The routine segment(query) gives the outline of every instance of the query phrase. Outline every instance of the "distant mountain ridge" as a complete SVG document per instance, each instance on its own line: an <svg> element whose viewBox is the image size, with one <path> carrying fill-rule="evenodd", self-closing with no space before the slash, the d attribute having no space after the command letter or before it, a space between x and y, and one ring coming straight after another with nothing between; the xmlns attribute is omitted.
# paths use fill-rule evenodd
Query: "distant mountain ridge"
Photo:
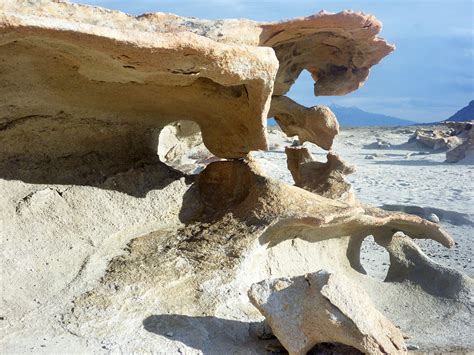
<svg viewBox="0 0 474 355"><path fill-rule="evenodd" d="M407 126L417 124L417 122L406 120L395 117L382 114L368 112L364 111L357 107L347 107L333 104L329 106L336 116L341 127L354 127L377 126L385 127L396 126ZM276 122L272 117L268 121L268 126L275 126Z"/></svg>
<svg viewBox="0 0 474 355"><path fill-rule="evenodd" d="M368 112L364 111L357 107L347 107L333 104L329 106L336 116L341 127L352 127L375 126L387 127L392 126L405 126L417 124L416 122L402 119L395 117L382 114Z"/></svg>
<svg viewBox="0 0 474 355"><path fill-rule="evenodd" d="M453 115L449 118L448 117L447 121L453 121L457 122L464 121L474 120L474 100L472 100L467 106L458 111Z"/></svg>

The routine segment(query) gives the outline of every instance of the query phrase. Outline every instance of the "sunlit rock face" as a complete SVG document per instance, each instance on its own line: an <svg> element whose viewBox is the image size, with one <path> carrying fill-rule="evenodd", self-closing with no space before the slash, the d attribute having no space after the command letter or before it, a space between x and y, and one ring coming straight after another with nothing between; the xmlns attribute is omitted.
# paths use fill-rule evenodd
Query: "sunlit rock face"
<svg viewBox="0 0 474 355"><path fill-rule="evenodd" d="M261 282L253 285L249 292L249 297L254 305L265 315L273 330L290 354L301 355L307 354L315 345L322 343L336 343L349 345L365 354L383 354L406 353L402 332L376 310L371 301L369 295L349 278L322 270L320 271L291 279L283 278Z"/></svg>
<svg viewBox="0 0 474 355"><path fill-rule="evenodd" d="M9 147L2 151L2 160L22 155L35 157L44 156L55 158L66 155L85 154L95 151L130 159L146 156L150 144L149 131L175 121L188 119L200 125L206 146L216 155L228 158L242 157L251 150L266 149L266 118L278 63L271 48L220 43L194 33L179 31L168 32L156 28L154 23L117 12L59 2L5 1L3 5L0 39L0 54L2 62L2 78L0 90L2 98L0 112L3 123L2 145ZM50 132L46 136L39 132Z"/></svg>
<svg viewBox="0 0 474 355"><path fill-rule="evenodd" d="M426 349L473 348L470 336L472 280L458 272L435 264L416 247L411 238L431 239L449 248L455 242L439 225L405 213L388 212L358 203L343 176L353 170L331 151L327 163L315 162L303 148L288 149L288 164L297 187L274 180L265 175L248 152L267 149L266 118L274 114L285 132L329 150L338 131L337 118L325 107L306 108L284 96L303 69L310 71L315 81L315 95L341 95L356 90L367 78L369 69L394 49L377 35L382 25L372 16L354 12L326 13L275 23L262 23L246 20L207 21L159 13L133 17L120 12L59 1L4 0L0 5L0 233L2 237L2 305L8 325L1 349L9 353L25 353L38 344L51 354L63 351L90 353L109 352L222 353L262 353L267 343L248 331L264 318L248 299L248 290L256 283L281 277L305 280L303 274L326 270L338 280L348 280L364 290L362 298L380 324L354 333L359 342L344 336L315 340L346 342L363 350L405 350L400 334L407 334ZM391 262L385 283L368 276L360 262L361 244L369 234L390 254ZM172 167L201 143L215 156L200 162L204 170L194 177ZM337 287L330 292L332 304L344 302L345 317L365 326L360 303L338 294ZM284 346L292 333L274 325ZM321 327L334 325L333 319L320 317ZM295 332L312 325L305 320ZM441 326L432 319L447 319ZM295 297L295 306L306 301Z"/></svg>

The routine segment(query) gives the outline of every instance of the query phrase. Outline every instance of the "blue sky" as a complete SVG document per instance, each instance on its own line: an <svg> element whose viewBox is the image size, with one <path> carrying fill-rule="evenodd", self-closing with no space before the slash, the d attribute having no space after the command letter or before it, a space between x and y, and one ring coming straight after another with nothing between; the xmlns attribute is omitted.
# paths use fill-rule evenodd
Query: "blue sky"
<svg viewBox="0 0 474 355"><path fill-rule="evenodd" d="M326 0L321 1L295 0L209 0L203 1L185 0L82 0L77 2L91 4L119 10L136 15L146 12L171 12L179 15L213 19L226 18L246 18L262 21L273 21L316 13L323 9L332 12L336 12L348 9L374 14L384 25L381 36L397 46L397 50L372 69L369 79L364 86L355 92L341 97L313 97L313 82L307 73L303 73L288 95L306 106L335 103L346 106L356 106L367 111L381 113L421 122L439 121L445 119L474 99L474 0L440 0L436 1L416 0L354 0L350 1Z"/></svg>

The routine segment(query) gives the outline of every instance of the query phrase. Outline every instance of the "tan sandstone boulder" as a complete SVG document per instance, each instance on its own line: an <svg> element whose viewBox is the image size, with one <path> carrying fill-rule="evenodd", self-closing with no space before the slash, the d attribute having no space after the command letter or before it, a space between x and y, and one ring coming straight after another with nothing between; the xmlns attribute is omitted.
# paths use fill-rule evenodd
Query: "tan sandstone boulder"
<svg viewBox="0 0 474 355"><path fill-rule="evenodd" d="M326 163L315 161L306 147L285 147L285 152L287 156L287 166L291 173L296 185L297 186L325 197L350 203L354 203L355 199L351 185L345 181L345 176L353 173L355 168L347 164L335 153L329 151Z"/></svg>
<svg viewBox="0 0 474 355"><path fill-rule="evenodd" d="M153 155L153 131L178 120L193 120L201 127L204 143L213 154L226 158L244 157L251 150L267 149L265 130L271 95L284 95L303 69L309 70L316 80L316 94L326 95L343 94L356 89L366 80L370 68L392 51L394 47L377 37L382 25L371 15L349 12L335 14L323 13L303 18L275 23L261 23L245 20L211 21L185 18L170 14L157 13L134 17L123 13L60 1L4 0L0 8L0 58L3 62L0 85L0 124L2 128L0 143L5 147L0 154L0 160L42 161L52 165L59 158L98 154L108 158L110 165L132 162ZM310 131L314 123L302 122L303 129ZM330 141L319 136L323 146L328 148ZM329 130L334 132L335 122L329 122ZM52 171L61 170L56 165Z"/></svg>
<svg viewBox="0 0 474 355"><path fill-rule="evenodd" d="M277 338L291 355L304 355L317 344L330 342L349 345L367 354L400 354L407 353L402 333L385 317L375 308L368 294L350 279L342 275L329 273L323 269L318 272L288 279L284 278L263 281L253 285L249 291L249 298L265 317Z"/></svg>
<svg viewBox="0 0 474 355"><path fill-rule="evenodd" d="M298 104L286 96L273 96L269 117L274 117L280 127L285 133L289 137L298 135L300 143L309 142L313 143L327 150L331 149L334 138L339 132L339 125L336 117L328 107L324 106L318 106L307 108Z"/></svg>

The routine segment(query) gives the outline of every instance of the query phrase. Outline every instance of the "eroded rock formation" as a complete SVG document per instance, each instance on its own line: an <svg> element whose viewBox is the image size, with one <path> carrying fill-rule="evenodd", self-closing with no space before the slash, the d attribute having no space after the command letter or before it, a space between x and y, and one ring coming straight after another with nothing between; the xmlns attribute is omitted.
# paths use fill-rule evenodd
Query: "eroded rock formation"
<svg viewBox="0 0 474 355"><path fill-rule="evenodd" d="M192 121L179 121L166 126L160 130L157 139L157 153L161 161L185 173L196 173L211 162L219 159L207 150L203 143L200 129L198 125Z"/></svg>
<svg viewBox="0 0 474 355"><path fill-rule="evenodd" d="M285 152L287 156L287 165L297 186L325 197L350 203L354 203L355 199L350 183L346 182L344 177L355 172L355 168L346 163L336 154L332 152L327 154L327 162L324 163L315 161L306 147L286 147Z"/></svg>
<svg viewBox="0 0 474 355"><path fill-rule="evenodd" d="M351 346L366 354L399 354L407 352L402 333L374 307L367 293L350 279L342 275L337 275L322 271L290 279L286 278L275 279L254 284L249 291L249 297L252 302L266 317L272 330L288 351L290 355L304 355L316 345L322 343L340 343Z"/></svg>
<svg viewBox="0 0 474 355"><path fill-rule="evenodd" d="M172 32L156 29L156 23L117 12L104 11L96 8L53 1L35 2L8 0L2 2L2 16L0 24L0 55L2 62L2 79L0 83L2 132L0 144L8 149L2 149L1 160L12 159L31 160L47 157L53 159L68 155L82 155L96 152L123 160L135 160L154 153L150 149L150 131L177 120L192 120L199 124L206 146L216 155L229 158L242 157L251 150L267 149L265 126L278 62L271 48L220 43L190 32Z"/></svg>
<svg viewBox="0 0 474 355"><path fill-rule="evenodd" d="M474 121L462 122L455 122L447 121L442 124L445 124L448 128L425 129L417 129L416 131L404 146L409 146L415 143L422 147L434 150L446 150L446 162L452 163L464 160L467 164L471 162L470 156L473 149L472 129Z"/></svg>
<svg viewBox="0 0 474 355"><path fill-rule="evenodd" d="M354 12L327 13L276 23L261 23L245 20L210 21L159 13L134 17L115 11L57 1L4 0L0 4L0 160L2 263L6 270L2 287L2 309L6 309L7 335L1 340L2 350L13 353L29 351L41 341L45 351L98 352L212 352L219 353L263 351L265 344L248 333L250 326L263 318L245 296L253 283L275 278L297 276L325 269L338 280L347 278L365 290L372 315L384 325L347 333L330 340L355 344L347 334L372 340L361 349L373 349L373 344L381 344L385 352L391 349L385 336L391 333L393 347L404 350L399 332L385 321L386 317L425 349L472 348L472 303L472 281L461 273L431 262L408 237L431 239L449 248L455 242L439 225L411 215L380 210L351 201L343 175L352 171L335 153L328 153L328 163L314 162L306 149L288 149L296 158L287 160L298 187L269 179L247 155L252 150L266 149L266 118L273 113L287 132L329 150L339 126L332 112L322 107L306 108L284 97L302 70L310 71L315 81L315 95L340 95L353 91L367 79L369 69L394 49L377 35L382 25L372 16ZM184 144L187 152L189 136L175 122L192 121L199 126L205 146L218 157L229 159L208 164L198 176L184 175L158 160L172 159ZM385 283L368 277L360 261L361 243L369 234L390 253L392 260ZM345 293L331 290L331 302L353 312L345 317L367 325ZM163 130L161 143L156 141L160 130L171 123L174 141L169 143ZM289 335L275 331L284 344ZM326 325L334 324L329 318L320 319ZM444 320L443 324L432 324L435 318Z"/></svg>
<svg viewBox="0 0 474 355"><path fill-rule="evenodd" d="M64 314L64 326L74 334L98 340L110 329L114 336L107 335L112 342L131 337L132 327L123 324L118 314L124 314L135 322L145 318L144 325L149 332L166 337L168 342L160 344L166 350L174 339L206 352L237 350L242 343L251 344L253 351L266 343L248 334L248 327L260 318L253 307L243 297L252 284L262 280L298 276L318 270L325 270L364 289L368 296L360 296L366 301L346 303L353 312L348 317L358 322L360 314L367 315L366 304L374 303L371 313L378 319L388 318L413 343L424 348L448 348L451 342L465 348L472 346L466 324L471 315L469 298L472 294L472 280L458 272L430 261L408 237L393 233L400 231L414 238L432 238L448 247L454 242L438 225L411 215L383 211L369 207L348 205L262 176L254 162L222 161L209 164L186 194L195 204L185 226L177 229L163 228L136 239L129 244L127 253L112 260L102 281L89 291L75 298L73 307ZM366 275L360 261L361 242L369 235L373 235L376 241L387 248L392 260L385 283ZM360 339L355 343L349 334L370 334L388 349L387 336L392 336L396 346L403 351L403 342L399 338L399 332L384 320L385 327L372 324L363 330L342 331L326 339L360 347ZM312 328L310 319L305 318L293 330L285 328L283 322L273 328L283 345L297 332ZM146 333L133 334L132 345L151 341ZM293 297L292 302L296 308L314 300ZM317 327L330 327L332 320L322 317ZM445 336L447 327L455 333L455 339ZM435 318L446 319L442 324L432 325ZM138 300L125 309L123 304L132 299ZM330 292L335 297L343 297L347 293ZM367 342L364 349L374 349ZM236 324L228 319L240 319Z"/></svg>
<svg viewBox="0 0 474 355"><path fill-rule="evenodd" d="M272 100L269 116L275 118L281 128L287 136L298 136L300 143L309 142L313 143L324 149L329 150L333 143L334 138L339 132L339 125L335 116L328 107L322 106L317 106L309 108L302 106L285 96L275 96Z"/></svg>
<svg viewBox="0 0 474 355"><path fill-rule="evenodd" d="M417 143L423 147L435 150L451 149L460 144L461 140L456 136L454 130L447 130L447 131L436 129L432 130L422 129L417 129L413 136L409 139L408 143Z"/></svg>
<svg viewBox="0 0 474 355"><path fill-rule="evenodd" d="M469 122L447 122L448 127L455 130L457 137L461 139L461 143L457 146L451 149L446 152L446 161L450 163L458 162L463 161L467 163L473 163L474 161L473 153L474 149L474 128L473 130L474 120Z"/></svg>
<svg viewBox="0 0 474 355"><path fill-rule="evenodd" d="M316 81L316 94L330 95L346 93L356 89L366 80L370 68L394 49L376 36L381 24L371 16L348 12L336 14L321 13L317 15L281 23L259 23L245 20L209 21L182 18L167 14L149 14L135 18L118 12L100 10L96 8L53 1L31 2L20 0L2 1L2 19L0 25L0 54L3 59L2 83L0 93L2 97L2 145L7 146L2 152L2 159L17 159L58 158L68 155L82 155L97 151L105 155L113 155L119 160L136 160L150 154L150 131L177 120L192 120L200 125L205 145L215 155L228 158L242 157L251 150L266 149L265 126L271 96L285 94L303 69L310 70ZM66 136L69 143L66 147L62 143ZM48 130L47 138L40 133ZM337 28L333 34L327 28Z"/></svg>

